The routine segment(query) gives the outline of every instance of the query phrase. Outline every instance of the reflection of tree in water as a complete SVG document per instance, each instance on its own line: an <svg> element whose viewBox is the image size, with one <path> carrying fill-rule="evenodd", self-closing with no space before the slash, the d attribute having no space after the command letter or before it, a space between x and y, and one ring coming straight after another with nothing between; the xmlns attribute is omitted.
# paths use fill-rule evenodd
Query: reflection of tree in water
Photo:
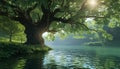
<svg viewBox="0 0 120 69"><path fill-rule="evenodd" d="M90 59L90 65L94 67L92 68L99 69L119 69L120 67L120 65L119 60L120 62L119 58L114 56L115 57L111 56L104 56L100 55L102 56L98 55L100 56L97 55L95 56L94 57Z"/></svg>
<svg viewBox="0 0 120 69"><path fill-rule="evenodd" d="M39 53L41 54L37 54L28 58L26 62L25 67L22 69L43 69L43 63L44 55L46 54L42 53Z"/></svg>
<svg viewBox="0 0 120 69"><path fill-rule="evenodd" d="M0 69L23 69L26 61L25 59L12 58L8 58L10 59L4 59L0 61Z"/></svg>
<svg viewBox="0 0 120 69"><path fill-rule="evenodd" d="M69 50L68 53L66 53L62 51L63 52L51 52L45 56L44 52L43 54L37 54L33 55L18 59L17 57L16 59L14 58L6 60L4 60L0 61L0 69L119 69L120 67L120 62L119 57L113 56L103 55L105 56L101 55L96 54L98 53L92 52L79 51L75 52L73 50L70 54Z"/></svg>
<svg viewBox="0 0 120 69"><path fill-rule="evenodd" d="M44 69L49 69L47 68L52 69L91 69L87 67L83 67L83 66L86 62L87 58L85 57L88 57L84 55L85 53L85 51L83 55L80 51L78 53L78 51L75 53L72 52L74 51L68 52L70 51L65 52L61 51L61 52L52 51L45 57L44 61L46 61L44 65L44 67L47 67ZM72 53L74 54L71 54Z"/></svg>
<svg viewBox="0 0 120 69"><path fill-rule="evenodd" d="M43 65L44 53L40 53L38 54L37 54L25 57L21 58L12 58L5 60L0 61L0 69L43 69Z"/></svg>
<svg viewBox="0 0 120 69"><path fill-rule="evenodd" d="M46 64L45 62L44 67L46 67L45 69L49 68L50 69L88 69L86 68L91 69L119 69L120 67L119 58L118 58L115 56L104 55L100 55L96 53L93 51L89 52L91 51L87 52L89 51L85 52L87 51L81 51L71 52L71 54L68 50L67 52L69 52L65 54L65 51L64 54L62 50L62 52L58 52L58 54L56 50L55 52L52 52L50 53L46 56L44 61L46 61Z"/></svg>
<svg viewBox="0 0 120 69"><path fill-rule="evenodd" d="M120 68L120 60L119 60L119 57L110 57L108 56L108 57L105 57L105 60L104 59L102 63L104 63L104 65L103 65L105 69L119 69ZM109 57L109 58L108 57Z"/></svg>

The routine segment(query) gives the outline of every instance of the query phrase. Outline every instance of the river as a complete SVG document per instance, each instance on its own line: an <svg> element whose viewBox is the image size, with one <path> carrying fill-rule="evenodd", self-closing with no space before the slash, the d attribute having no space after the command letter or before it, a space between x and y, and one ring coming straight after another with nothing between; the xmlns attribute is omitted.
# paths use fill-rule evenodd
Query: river
<svg viewBox="0 0 120 69"><path fill-rule="evenodd" d="M0 62L0 69L120 69L120 48L110 47L95 47L79 46L50 46L54 49L52 50L47 53L35 54L30 56L18 58L11 58L7 60L4 60Z"/></svg>

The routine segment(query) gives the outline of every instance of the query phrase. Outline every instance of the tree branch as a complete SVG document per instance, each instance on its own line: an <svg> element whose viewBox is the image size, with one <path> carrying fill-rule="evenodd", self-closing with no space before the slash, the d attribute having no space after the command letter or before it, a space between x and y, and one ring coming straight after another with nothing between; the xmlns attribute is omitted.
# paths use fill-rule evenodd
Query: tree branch
<svg viewBox="0 0 120 69"><path fill-rule="evenodd" d="M4 12L0 11L0 15L3 16L5 16L13 20L18 21L18 17L13 16L9 16L8 12Z"/></svg>
<svg viewBox="0 0 120 69"><path fill-rule="evenodd" d="M19 6L15 6L17 5L11 3L11 4L6 1L7 0L2 0L0 1L4 6L4 4L8 5L13 8L17 8L17 9L21 10Z"/></svg>
<svg viewBox="0 0 120 69"><path fill-rule="evenodd" d="M36 8L38 4L36 2L35 4L27 9L28 14L29 13Z"/></svg>
<svg viewBox="0 0 120 69"><path fill-rule="evenodd" d="M59 8L58 8L53 11L55 12L52 12L53 16L59 12L65 12L63 11Z"/></svg>
<svg viewBox="0 0 120 69"><path fill-rule="evenodd" d="M80 11L82 11L85 7L85 3L86 5L87 0L84 0L79 10Z"/></svg>
<svg viewBox="0 0 120 69"><path fill-rule="evenodd" d="M46 7L43 3L41 6L42 12L45 13L49 13L51 8L52 2L54 1L50 0L47 0L47 4Z"/></svg>
<svg viewBox="0 0 120 69"><path fill-rule="evenodd" d="M41 8L43 13L46 13L47 12L47 8L46 10L43 4L42 3Z"/></svg>
<svg viewBox="0 0 120 69"><path fill-rule="evenodd" d="M5 9L6 11L2 11L2 10L0 10L0 14L1 16L5 16L13 20L18 21L18 15L21 14L22 11L20 7L15 5L15 4L13 4L6 1L6 0L1 0L0 2L1 2L1 6L4 6L4 7L1 7L2 9ZM8 5L9 7L11 7L14 13L14 15L10 15L10 12L8 12L8 9L7 9L8 7L5 6L4 5ZM18 14L19 13L19 14ZM20 16L21 16L21 15Z"/></svg>
<svg viewBox="0 0 120 69"><path fill-rule="evenodd" d="M23 15L23 10L18 6L12 3L10 3L5 0L1 0L0 2L1 2L3 6L6 5L8 5L10 8L11 6L11 8L16 15L20 15L20 17L22 13ZM6 8L8 8L7 6Z"/></svg>
<svg viewBox="0 0 120 69"><path fill-rule="evenodd" d="M70 19L66 19L54 17L53 20L54 21L59 21L65 23L71 22L70 21Z"/></svg>
<svg viewBox="0 0 120 69"><path fill-rule="evenodd" d="M54 21L55 20L56 21L60 21L60 22L72 24L73 23L68 23L71 22L75 22L71 20L73 19L72 18L66 19L54 17L53 20ZM79 16L79 18L106 18L103 16Z"/></svg>
<svg viewBox="0 0 120 69"><path fill-rule="evenodd" d="M48 30L47 32L53 33L53 34L57 32L56 30Z"/></svg>
<svg viewBox="0 0 120 69"><path fill-rule="evenodd" d="M54 15L59 12L60 12L60 8L56 9L55 9L53 13L53 15Z"/></svg>
<svg viewBox="0 0 120 69"><path fill-rule="evenodd" d="M79 16L79 18L106 18L103 16Z"/></svg>
<svg viewBox="0 0 120 69"><path fill-rule="evenodd" d="M8 17L12 20L19 21L19 17L14 17L16 16L12 17Z"/></svg>

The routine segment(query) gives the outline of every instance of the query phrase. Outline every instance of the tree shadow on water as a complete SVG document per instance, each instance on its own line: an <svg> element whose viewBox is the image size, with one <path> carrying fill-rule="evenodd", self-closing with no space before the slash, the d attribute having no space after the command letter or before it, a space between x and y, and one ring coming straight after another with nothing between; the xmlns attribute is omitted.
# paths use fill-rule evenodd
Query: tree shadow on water
<svg viewBox="0 0 120 69"><path fill-rule="evenodd" d="M25 65L23 69L43 69L43 65L44 55L46 54L43 53L39 53L41 54L37 54L34 56L29 57L26 61Z"/></svg>
<svg viewBox="0 0 120 69"><path fill-rule="evenodd" d="M0 69L43 69L43 61L45 53L38 53L40 54L36 54L32 55L19 58L15 58L3 59L0 60Z"/></svg>

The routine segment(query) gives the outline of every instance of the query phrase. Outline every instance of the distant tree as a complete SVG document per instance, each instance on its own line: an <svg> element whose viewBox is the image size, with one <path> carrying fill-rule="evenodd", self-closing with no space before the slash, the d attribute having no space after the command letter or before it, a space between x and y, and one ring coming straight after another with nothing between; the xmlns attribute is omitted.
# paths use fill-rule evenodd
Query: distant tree
<svg viewBox="0 0 120 69"><path fill-rule="evenodd" d="M12 42L12 38L13 38L13 36L15 36L17 34L23 31L23 27L21 27L21 25L18 22L12 21L9 19L5 17L0 18L0 32L2 32L4 35L9 36L9 42ZM1 20L1 19L3 19ZM3 21L2 21L3 20Z"/></svg>
<svg viewBox="0 0 120 69"><path fill-rule="evenodd" d="M82 34L83 32L88 31L97 31L95 32L101 31L105 33L102 28L104 27L102 26L110 22L110 20L114 18L115 19L119 21L119 17L120 11L119 13L120 7L119 9L120 4L120 0L0 0L0 14L1 16L5 16L11 19L12 20L18 21L25 27L25 31L24 32L26 35L27 41L26 39L26 44L41 44L41 46L44 46L44 39L42 38L42 34L45 32L50 32L55 33L53 32L63 33L60 35L66 36L66 34L74 33L76 35ZM95 22L96 27L87 27L92 24L87 24L86 26L85 22L87 18L92 18Z"/></svg>

